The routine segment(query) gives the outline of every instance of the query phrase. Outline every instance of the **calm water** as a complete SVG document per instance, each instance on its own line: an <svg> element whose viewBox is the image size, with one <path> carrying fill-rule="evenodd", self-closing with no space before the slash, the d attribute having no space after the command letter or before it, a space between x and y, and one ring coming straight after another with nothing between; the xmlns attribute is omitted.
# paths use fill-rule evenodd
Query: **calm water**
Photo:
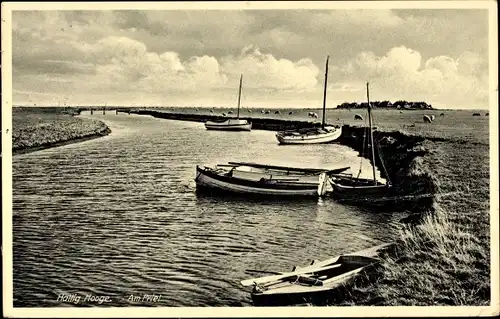
<svg viewBox="0 0 500 319"><path fill-rule="evenodd" d="M195 165L200 164L213 164L231 161L247 161L313 167L336 167L354 165L356 172L361 162L356 152L339 145L278 146L272 132L263 131L241 132L206 131L201 123L169 121L144 116L103 114L83 116L104 120L114 132L108 137L13 157L13 178L14 306L219 306L250 306L249 292L239 285L239 281L252 277L244 273L246 269L281 271L309 263L313 259L324 259L340 253L365 248L389 239L394 233L393 223L400 219L401 215L376 213L338 204L329 199L293 201L287 200L253 200L201 197L195 193ZM105 303L85 300L86 296L107 298ZM364 161L364 173L371 174L370 165ZM154 294L156 299L145 297Z"/></svg>

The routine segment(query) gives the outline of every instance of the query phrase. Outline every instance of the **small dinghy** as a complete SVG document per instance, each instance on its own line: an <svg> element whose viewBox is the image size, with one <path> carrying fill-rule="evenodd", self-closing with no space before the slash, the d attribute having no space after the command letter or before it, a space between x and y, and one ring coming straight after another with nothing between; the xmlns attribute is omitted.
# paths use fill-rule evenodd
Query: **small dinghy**
<svg viewBox="0 0 500 319"><path fill-rule="evenodd" d="M378 258L379 254L389 248L393 244L382 244L371 248L357 252L343 255L322 261L314 262L310 265L302 268L297 268L290 272L257 278L248 279L241 282L242 286L254 286L251 295L254 305L259 306L281 306L297 304L302 304L318 298L327 296L361 273L368 270L380 261Z"/></svg>

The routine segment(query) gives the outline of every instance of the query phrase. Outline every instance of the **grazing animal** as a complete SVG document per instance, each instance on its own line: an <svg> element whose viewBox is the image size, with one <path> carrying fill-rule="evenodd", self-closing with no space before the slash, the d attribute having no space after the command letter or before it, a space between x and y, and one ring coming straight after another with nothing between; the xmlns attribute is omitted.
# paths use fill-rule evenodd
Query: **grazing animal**
<svg viewBox="0 0 500 319"><path fill-rule="evenodd" d="M400 111L400 114L403 114L403 111Z"/></svg>
<svg viewBox="0 0 500 319"><path fill-rule="evenodd" d="M291 111L287 114L292 115L293 115L293 112Z"/></svg>
<svg viewBox="0 0 500 319"><path fill-rule="evenodd" d="M473 116L480 116L480 113L473 113Z"/></svg>
<svg viewBox="0 0 500 319"><path fill-rule="evenodd" d="M441 113L440 116L444 116L444 113Z"/></svg>
<svg viewBox="0 0 500 319"><path fill-rule="evenodd" d="M278 109L277 112L276 110L274 114L280 114L280 111Z"/></svg>
<svg viewBox="0 0 500 319"><path fill-rule="evenodd" d="M249 109L248 108L248 113L252 113L253 112Z"/></svg>
<svg viewBox="0 0 500 319"><path fill-rule="evenodd" d="M214 110L210 110L210 113L214 113Z"/></svg>
<svg viewBox="0 0 500 319"><path fill-rule="evenodd" d="M355 114L354 119L355 120L363 120L363 117L361 115L357 114Z"/></svg>
<svg viewBox="0 0 500 319"><path fill-rule="evenodd" d="M424 115L423 117L423 121L427 123L431 123L432 121L431 117L427 116L429 115Z"/></svg>
<svg viewBox="0 0 500 319"><path fill-rule="evenodd" d="M489 116L489 112L485 114L485 116Z"/></svg>
<svg viewBox="0 0 500 319"><path fill-rule="evenodd" d="M335 119L338 121L341 119L339 118Z"/></svg>
<svg viewBox="0 0 500 319"><path fill-rule="evenodd" d="M265 111L265 114L270 114L270 111Z"/></svg>
<svg viewBox="0 0 500 319"><path fill-rule="evenodd" d="M309 111L308 116L314 118L318 118L318 114L315 112L310 112Z"/></svg>
<svg viewBox="0 0 500 319"><path fill-rule="evenodd" d="M266 112L263 110L261 110L261 113L264 114Z"/></svg>
<svg viewBox="0 0 500 319"><path fill-rule="evenodd" d="M233 114L233 112L231 111L229 111L228 114Z"/></svg>
<svg viewBox="0 0 500 319"><path fill-rule="evenodd" d="M222 113L222 117L223 115L225 118L226 114L227 113Z"/></svg>
<svg viewBox="0 0 500 319"><path fill-rule="evenodd" d="M435 117L434 115L431 115L431 120L434 121Z"/></svg>

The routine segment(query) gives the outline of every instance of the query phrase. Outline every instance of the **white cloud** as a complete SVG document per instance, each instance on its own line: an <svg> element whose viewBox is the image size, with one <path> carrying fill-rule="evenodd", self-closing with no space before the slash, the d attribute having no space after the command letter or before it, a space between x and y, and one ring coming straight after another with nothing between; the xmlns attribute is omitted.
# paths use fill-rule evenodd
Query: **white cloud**
<svg viewBox="0 0 500 319"><path fill-rule="evenodd" d="M344 80L351 79L359 79L361 86L361 81L366 80L373 82L379 91L378 95L392 100L397 99L417 100L448 107L473 107L478 105L484 105L487 100L488 83L485 75L479 72L484 61L476 54L469 52L456 59L445 56L432 57L423 63L420 53L404 46L391 48L385 55L380 57L371 52L362 52L352 59L346 65L335 68Z"/></svg>
<svg viewBox="0 0 500 319"><path fill-rule="evenodd" d="M261 53L259 49L249 45L244 48L238 56L229 56L221 59L222 69L229 74L243 74L246 81L245 87L258 88L269 90L293 90L306 91L316 88L319 71L318 67L309 59L302 59L295 62L285 59L276 59L273 55Z"/></svg>

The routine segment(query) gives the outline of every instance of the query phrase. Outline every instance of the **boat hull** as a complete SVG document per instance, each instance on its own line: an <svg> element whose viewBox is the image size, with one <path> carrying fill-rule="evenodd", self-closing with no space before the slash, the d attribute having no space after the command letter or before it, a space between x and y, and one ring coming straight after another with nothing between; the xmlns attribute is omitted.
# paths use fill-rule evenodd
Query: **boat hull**
<svg viewBox="0 0 500 319"><path fill-rule="evenodd" d="M251 131L252 127L252 123L249 123L245 120L239 120L229 119L223 122L218 122L208 121L205 123L205 127L207 130L211 130L234 131Z"/></svg>
<svg viewBox="0 0 500 319"><path fill-rule="evenodd" d="M278 292L280 291L265 291L262 293L257 293L253 292L251 295L252 301L255 306L285 306L308 303L319 305L334 301L337 297L338 299L342 293L342 288L349 283L361 273L365 273L373 269L375 263L373 263L368 265L360 267L347 273L339 280L325 286L301 286L302 289L294 292L288 291Z"/></svg>
<svg viewBox="0 0 500 319"><path fill-rule="evenodd" d="M225 176L197 166L196 173L196 182L197 188L219 192L228 192L241 194L256 195L285 196L320 196L324 195L324 186L320 187L319 183L314 183L306 182L300 183L288 181L276 182L264 182L260 180L250 180L228 176Z"/></svg>
<svg viewBox="0 0 500 319"><path fill-rule="evenodd" d="M335 199L352 202L366 202L374 200L380 200L391 196L393 192L391 187L385 184L380 184L374 185L372 180L360 180L360 182L356 182L356 179L344 179L336 180L334 179L329 181L333 190L332 195Z"/></svg>
<svg viewBox="0 0 500 319"><path fill-rule="evenodd" d="M365 273L372 270L380 261L380 255L394 245L390 244L382 244L364 250L335 257L322 261L316 262L309 266L299 268L289 273L284 273L258 278L249 279L241 282L243 286L255 285L251 295L254 305L259 306L284 306L296 304L312 303L316 305L331 304L337 300L342 300L343 294L347 291L343 288L361 273ZM321 279L322 275L328 279Z"/></svg>
<svg viewBox="0 0 500 319"><path fill-rule="evenodd" d="M276 135L277 141L278 139L279 144L318 144L331 143L338 139L342 133L342 128L338 128L332 131L322 132L318 132L307 134L289 135L285 135L284 132L278 132Z"/></svg>

